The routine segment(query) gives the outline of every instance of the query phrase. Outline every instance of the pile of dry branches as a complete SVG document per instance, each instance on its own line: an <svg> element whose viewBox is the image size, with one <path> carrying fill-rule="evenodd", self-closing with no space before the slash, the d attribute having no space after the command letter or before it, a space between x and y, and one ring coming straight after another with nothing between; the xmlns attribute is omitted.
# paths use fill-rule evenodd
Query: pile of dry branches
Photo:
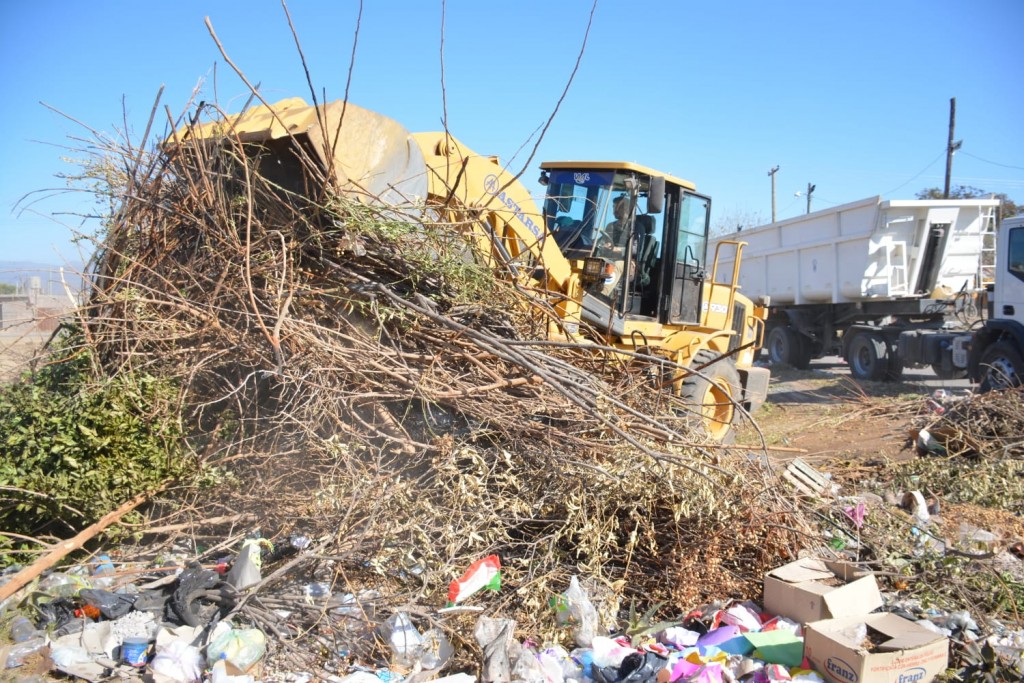
<svg viewBox="0 0 1024 683"><path fill-rule="evenodd" d="M1024 387L969 396L952 404L948 410L928 428L941 435L946 448L950 455L966 455L988 459L1003 458L1024 459Z"/></svg>
<svg viewBox="0 0 1024 683"><path fill-rule="evenodd" d="M625 366L594 349L581 350L540 340L544 311L531 311L516 290L471 261L456 226L406 218L332 194L330 180L309 164L286 187L259 174L259 152L227 136L217 141L191 142L148 153L108 145L103 154L125 171L111 190L116 209L92 272L91 301L80 315L86 338L105 374L144 373L172 379L180 389L179 408L195 456L209 472L228 472L214 488L185 487L173 501L183 508L159 523L253 512L265 534L302 533L317 539L316 550L282 582L319 577L347 592L374 585L390 602L441 606L445 586L477 558L496 552L503 560L506 590L492 600L493 611L515 617L528 634L553 624L547 602L578 572L606 593L610 612L621 599L649 604L666 599L671 613L717 598L756 597L762 574L811 541L811 528L778 492L772 473L756 458L729 461L690 436L670 400L640 367ZM271 609L251 613L273 621Z"/></svg>

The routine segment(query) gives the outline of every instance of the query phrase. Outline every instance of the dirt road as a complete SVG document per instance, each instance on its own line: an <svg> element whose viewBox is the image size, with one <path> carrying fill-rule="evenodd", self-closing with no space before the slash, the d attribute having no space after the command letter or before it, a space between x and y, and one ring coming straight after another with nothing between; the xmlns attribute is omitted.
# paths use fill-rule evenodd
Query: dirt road
<svg viewBox="0 0 1024 683"><path fill-rule="evenodd" d="M943 389L956 396L971 390L968 380L940 380L928 369L906 369L901 382L859 382L850 376L849 368L840 357L829 357L814 361L809 369L801 371L786 367L773 367L768 399L754 417L766 443L779 449L771 453L781 461L798 457L810 462L832 458L872 462L913 456L909 432L916 415L926 416L930 410L927 401L936 389ZM739 444L756 446L760 441L756 428L749 426L741 430L737 440Z"/></svg>

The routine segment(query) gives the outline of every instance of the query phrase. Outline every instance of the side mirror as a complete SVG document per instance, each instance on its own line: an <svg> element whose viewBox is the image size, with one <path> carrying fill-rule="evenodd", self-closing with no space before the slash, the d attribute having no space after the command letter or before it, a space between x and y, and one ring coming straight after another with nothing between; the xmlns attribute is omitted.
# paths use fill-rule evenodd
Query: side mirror
<svg viewBox="0 0 1024 683"><path fill-rule="evenodd" d="M651 177L647 203L647 214L660 214L663 210L665 191L665 178L660 176Z"/></svg>

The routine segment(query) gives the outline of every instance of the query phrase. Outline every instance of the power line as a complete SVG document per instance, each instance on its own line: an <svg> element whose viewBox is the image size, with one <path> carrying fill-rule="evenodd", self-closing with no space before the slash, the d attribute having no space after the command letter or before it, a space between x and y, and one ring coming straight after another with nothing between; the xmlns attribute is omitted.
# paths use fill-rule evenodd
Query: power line
<svg viewBox="0 0 1024 683"><path fill-rule="evenodd" d="M1024 167L1015 166L992 161L985 159L964 151L960 150L960 153L980 161L1000 167L1018 170L1024 170Z"/></svg>
<svg viewBox="0 0 1024 683"><path fill-rule="evenodd" d="M923 168L919 172L902 184L887 191L882 193L883 196L889 194L898 190L912 182L922 175L947 154L947 150L943 149L928 165Z"/></svg>

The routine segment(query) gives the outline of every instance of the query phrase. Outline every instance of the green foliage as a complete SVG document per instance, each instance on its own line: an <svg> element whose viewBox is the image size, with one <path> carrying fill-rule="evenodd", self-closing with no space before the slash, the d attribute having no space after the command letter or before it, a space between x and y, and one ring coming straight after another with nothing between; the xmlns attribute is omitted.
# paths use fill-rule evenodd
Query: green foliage
<svg viewBox="0 0 1024 683"><path fill-rule="evenodd" d="M1004 193L991 193L975 187L962 185L955 185L950 187L949 199L964 199L992 197L1001 200L1001 216L1004 218L1018 215L1024 211L1024 205L1019 205L1012 200ZM916 193L917 199L943 199L943 188L927 188Z"/></svg>
<svg viewBox="0 0 1024 683"><path fill-rule="evenodd" d="M6 283L0 283L0 295L8 295L17 293L17 286L12 284Z"/></svg>
<svg viewBox="0 0 1024 683"><path fill-rule="evenodd" d="M52 350L52 360L32 377L0 389L0 529L34 537L42 533L59 533L83 527L134 496L183 471L180 451L181 429L173 410L174 388L167 383L146 375L123 376L91 382L89 355L76 347L73 332ZM67 524L57 528L56 519Z"/></svg>
<svg viewBox="0 0 1024 683"><path fill-rule="evenodd" d="M968 643L963 649L961 656L963 667L948 680L966 683L1019 683L1024 675L1024 665L1019 661L1015 662L1009 662L1001 658L990 643L985 641Z"/></svg>
<svg viewBox="0 0 1024 683"><path fill-rule="evenodd" d="M443 223L436 224L413 222L385 216L362 205L338 200L330 208L350 235L388 245L398 257L395 262L405 264L404 275L409 286L415 290L427 293L435 300L446 300L454 304L476 303L493 299L498 293L498 283L491 269L476 262L468 236Z"/></svg>
<svg viewBox="0 0 1024 683"><path fill-rule="evenodd" d="M944 501L954 503L966 503L1003 510L1017 514L1024 514L1024 460L1008 458L989 460L957 456L948 458L917 459L893 465L892 470L893 484L905 490L924 488L939 493Z"/></svg>

